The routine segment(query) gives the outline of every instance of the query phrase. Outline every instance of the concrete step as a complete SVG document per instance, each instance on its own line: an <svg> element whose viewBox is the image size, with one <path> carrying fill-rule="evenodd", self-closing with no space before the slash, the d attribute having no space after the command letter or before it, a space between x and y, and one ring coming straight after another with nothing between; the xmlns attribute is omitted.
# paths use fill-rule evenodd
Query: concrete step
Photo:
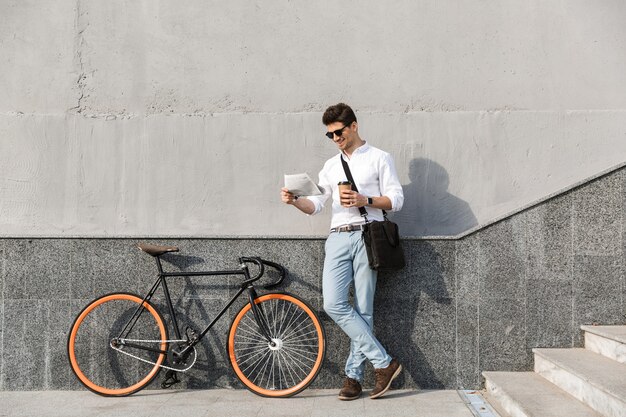
<svg viewBox="0 0 626 417"><path fill-rule="evenodd" d="M532 350L535 354L535 372L542 376L566 392L589 406L601 414L608 417L626 417L626 364L622 364L586 349L549 349L537 348Z"/></svg>
<svg viewBox="0 0 626 417"><path fill-rule="evenodd" d="M589 326L585 325L580 327L584 332L585 344L585 348L594 352L602 355L621 363L626 363L626 326L615 325L613 326Z"/></svg>
<svg viewBox="0 0 626 417"><path fill-rule="evenodd" d="M482 372L486 380L485 385L487 392L486 397L489 402L502 416L515 417L600 417L602 416L578 400L557 387L536 373L530 372Z"/></svg>

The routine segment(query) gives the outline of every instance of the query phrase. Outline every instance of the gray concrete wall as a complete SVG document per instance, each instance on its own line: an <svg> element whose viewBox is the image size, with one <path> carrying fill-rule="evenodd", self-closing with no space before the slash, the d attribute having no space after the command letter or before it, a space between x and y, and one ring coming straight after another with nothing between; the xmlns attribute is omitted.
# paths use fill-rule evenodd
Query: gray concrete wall
<svg viewBox="0 0 626 417"><path fill-rule="evenodd" d="M626 167L597 180L524 211L459 240L405 239L403 243L409 264L403 271L380 276L376 298L376 331L379 338L406 367L399 385L406 387L437 388L479 388L482 370L531 370L533 348L582 346L580 324L626 324L626 238ZM72 319L88 301L101 294L118 290L146 292L156 271L152 259L134 248L135 239L13 239L0 239L0 288L0 390L79 389L66 361L66 338ZM319 309L321 305L321 274L323 258L323 239L159 239L152 242L179 245L183 252L167 256L167 268L191 270L236 267L240 255L256 255L282 263L289 271L284 289L302 296ZM187 323L199 328L213 317L230 292L223 278L180 280L171 288L182 301L176 305ZM239 386L230 370L225 349L226 333L230 320L222 320L199 351L197 366L183 378L183 386L198 388ZM315 386L335 388L341 383L341 374L348 347L347 337L320 311L327 329L328 355ZM373 384L370 371L366 384Z"/></svg>
<svg viewBox="0 0 626 417"><path fill-rule="evenodd" d="M323 236L328 226L328 215L307 219L279 204L278 191L284 173L307 171L315 176L324 160L336 153L332 144L322 136L321 113L328 105L345 100L357 109L363 138L395 155L408 204L397 219L405 236L453 235L506 214L626 161L626 28L626 5L618 0L540 2L499 1L443 3L430 0L395 2L393 6L375 1L280 1L180 2L63 0L52 3L6 1L1 4L0 71L0 236L96 237L151 236Z"/></svg>

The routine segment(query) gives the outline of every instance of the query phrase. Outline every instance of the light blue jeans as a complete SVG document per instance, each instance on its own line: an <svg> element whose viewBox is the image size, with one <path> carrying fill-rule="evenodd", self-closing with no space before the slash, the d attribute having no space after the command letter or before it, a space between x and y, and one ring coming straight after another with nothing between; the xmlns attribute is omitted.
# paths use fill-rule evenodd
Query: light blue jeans
<svg viewBox="0 0 626 417"><path fill-rule="evenodd" d="M377 276L377 272L370 269L368 263L366 250L361 235L361 231L354 232L336 232L329 235L325 245L326 252L323 275L323 288L324 310L342 329L351 338L350 351L345 368L345 375L362 383L366 359L370 361L375 368L386 368L392 359L373 334L373 307ZM349 301L349 290L354 281L354 308Z"/></svg>

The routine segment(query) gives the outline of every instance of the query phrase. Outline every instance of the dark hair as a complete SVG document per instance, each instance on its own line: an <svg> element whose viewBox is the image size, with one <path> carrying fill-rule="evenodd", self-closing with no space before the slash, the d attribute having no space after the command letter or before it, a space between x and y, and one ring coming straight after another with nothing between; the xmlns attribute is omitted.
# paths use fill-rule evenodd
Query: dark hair
<svg viewBox="0 0 626 417"><path fill-rule="evenodd" d="M338 103L338 104L328 107L324 113L322 118L323 124L327 126L333 123L337 122L341 122L346 125L350 124L357 121L355 114L351 108L346 104L342 103Z"/></svg>

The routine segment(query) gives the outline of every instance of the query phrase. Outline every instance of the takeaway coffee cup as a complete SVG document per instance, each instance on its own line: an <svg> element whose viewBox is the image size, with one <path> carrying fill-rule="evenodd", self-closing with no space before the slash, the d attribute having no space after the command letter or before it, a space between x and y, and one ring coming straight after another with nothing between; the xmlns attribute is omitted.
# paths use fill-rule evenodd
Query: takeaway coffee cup
<svg viewBox="0 0 626 417"><path fill-rule="evenodd" d="M338 183L338 188L340 193L344 190L351 190L352 185L351 182L347 181L342 181Z"/></svg>
<svg viewBox="0 0 626 417"><path fill-rule="evenodd" d="M349 192L352 188L352 186L351 182L347 181L342 181L338 183L338 187L340 199L341 197L341 192L344 190L348 190ZM347 203L342 200L341 202L343 206L344 205Z"/></svg>

